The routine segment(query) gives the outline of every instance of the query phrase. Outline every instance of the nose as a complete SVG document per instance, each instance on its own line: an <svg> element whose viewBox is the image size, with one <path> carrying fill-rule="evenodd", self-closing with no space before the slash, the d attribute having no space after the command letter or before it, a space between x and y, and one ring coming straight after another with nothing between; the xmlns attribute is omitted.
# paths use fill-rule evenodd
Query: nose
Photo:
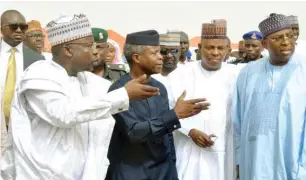
<svg viewBox="0 0 306 180"><path fill-rule="evenodd" d="M217 56L220 54L219 50L216 48L214 48L212 52L212 55Z"/></svg>
<svg viewBox="0 0 306 180"><path fill-rule="evenodd" d="M245 50L248 52L252 52L252 47L250 46L246 47L245 46Z"/></svg>
<svg viewBox="0 0 306 180"><path fill-rule="evenodd" d="M159 53L157 53L157 56L158 60L163 60L163 56ZM169 53L168 52L168 54L169 54Z"/></svg>
<svg viewBox="0 0 306 180"><path fill-rule="evenodd" d="M173 56L173 54L172 54L169 52L168 51L167 58L172 58Z"/></svg>
<svg viewBox="0 0 306 180"><path fill-rule="evenodd" d="M22 31L19 26L18 27L15 31L15 32L22 33Z"/></svg>
<svg viewBox="0 0 306 180"><path fill-rule="evenodd" d="M96 48L93 48L92 50L92 54L95 56L99 55L98 54L98 52Z"/></svg>
<svg viewBox="0 0 306 180"><path fill-rule="evenodd" d="M290 44L289 37L284 37L283 41L282 41L281 45L286 46L288 46Z"/></svg>

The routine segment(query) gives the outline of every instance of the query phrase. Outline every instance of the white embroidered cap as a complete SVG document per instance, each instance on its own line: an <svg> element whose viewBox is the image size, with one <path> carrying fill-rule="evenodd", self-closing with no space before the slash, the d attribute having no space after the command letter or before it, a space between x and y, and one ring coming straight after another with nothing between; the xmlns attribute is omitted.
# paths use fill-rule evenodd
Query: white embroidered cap
<svg viewBox="0 0 306 180"><path fill-rule="evenodd" d="M67 42L85 37L92 35L91 26L87 17L83 14L79 14L77 15L71 15L73 16L66 15L62 15L58 18L56 20L52 21L47 24L46 29L48 37L48 39L52 47L53 46L58 45Z"/></svg>
<svg viewBox="0 0 306 180"><path fill-rule="evenodd" d="M299 24L298 19L298 17L296 16L291 15L286 17L288 18L288 19L291 25L298 25Z"/></svg>
<svg viewBox="0 0 306 180"><path fill-rule="evenodd" d="M169 46L180 46L180 34L178 33L167 32L167 34L160 34L160 45Z"/></svg>

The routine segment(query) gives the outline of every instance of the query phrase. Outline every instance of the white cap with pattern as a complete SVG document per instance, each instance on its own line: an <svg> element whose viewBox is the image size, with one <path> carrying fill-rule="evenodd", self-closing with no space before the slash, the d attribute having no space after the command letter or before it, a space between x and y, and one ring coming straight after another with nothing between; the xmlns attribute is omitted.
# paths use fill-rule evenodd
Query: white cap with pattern
<svg viewBox="0 0 306 180"><path fill-rule="evenodd" d="M78 39L92 35L91 26L87 17L83 14L77 14L79 15L74 15L70 16L66 15L62 15L58 18L55 20L48 23L46 27L49 42L50 42L51 46L53 46L61 44Z"/></svg>

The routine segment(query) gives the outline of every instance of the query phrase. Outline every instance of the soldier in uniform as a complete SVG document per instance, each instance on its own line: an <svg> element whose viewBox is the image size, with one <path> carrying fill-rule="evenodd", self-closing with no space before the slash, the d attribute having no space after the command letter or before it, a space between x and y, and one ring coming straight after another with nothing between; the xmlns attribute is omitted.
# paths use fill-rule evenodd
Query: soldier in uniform
<svg viewBox="0 0 306 180"><path fill-rule="evenodd" d="M109 50L108 49L108 42L107 44L108 35L107 31L103 29L99 28L92 28L92 31L95 43L96 43L96 47L99 53L98 58L98 59L94 65L94 68L93 73L106 79L112 82L114 82L119 79L122 75L126 74L127 72L123 64L107 64L105 60L107 56Z"/></svg>

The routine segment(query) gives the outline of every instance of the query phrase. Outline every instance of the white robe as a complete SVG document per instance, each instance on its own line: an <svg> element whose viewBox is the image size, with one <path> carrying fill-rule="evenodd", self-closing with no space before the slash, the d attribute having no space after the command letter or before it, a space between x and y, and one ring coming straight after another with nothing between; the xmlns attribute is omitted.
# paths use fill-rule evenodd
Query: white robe
<svg viewBox="0 0 306 180"><path fill-rule="evenodd" d="M180 180L230 180L234 179L234 170L235 172L234 161L233 132L232 122L230 118L231 100L232 93L238 72L238 68L234 65L223 63L221 69L217 71L206 71L201 65L201 60L193 63L188 64L188 67L176 70L168 76L169 86L170 106L174 106L177 98L186 90L187 94L185 99L201 98L205 97L211 104L210 109L202 112L195 116L180 121L182 128L174 133L174 140L176 149L177 163L177 169ZM200 130L208 135L215 134L218 138L213 146L208 148L202 148L196 145L188 135L190 130L194 128Z"/></svg>
<svg viewBox="0 0 306 180"><path fill-rule="evenodd" d="M82 179L85 180L100 180L105 178L107 170L109 165L109 161L107 157L108 149L112 133L114 127L115 121L112 116L102 120L89 122L89 137L88 152L86 160L86 163ZM111 82L105 79L88 72L84 73L95 76L95 78L88 79L87 84L87 89L89 89L89 94L97 94L106 95L110 86L111 86Z"/></svg>
<svg viewBox="0 0 306 180"><path fill-rule="evenodd" d="M77 77L70 77L62 67L53 61L38 61L30 66L25 72L24 76L18 85L12 105L10 133L9 136L11 143L4 155L2 161L1 174L3 179L8 180L12 179L21 180L78 180L87 174L86 169L86 159L92 159L90 156L92 143L90 143L91 137L94 137L89 128L92 124L87 122L95 120L107 121L111 118L111 114L123 111L128 109L129 100L126 90L122 88L118 90L107 94L102 89L100 94L90 92L93 85L87 85L91 82L98 83L93 79L98 77L90 73L79 73ZM97 139L99 140L104 139L103 135ZM103 150L100 155L105 157ZM105 163L101 162L103 168Z"/></svg>
<svg viewBox="0 0 306 180"><path fill-rule="evenodd" d="M154 74L150 76L152 77L163 84L167 89L168 83L167 76L164 76L159 73L160 74Z"/></svg>

